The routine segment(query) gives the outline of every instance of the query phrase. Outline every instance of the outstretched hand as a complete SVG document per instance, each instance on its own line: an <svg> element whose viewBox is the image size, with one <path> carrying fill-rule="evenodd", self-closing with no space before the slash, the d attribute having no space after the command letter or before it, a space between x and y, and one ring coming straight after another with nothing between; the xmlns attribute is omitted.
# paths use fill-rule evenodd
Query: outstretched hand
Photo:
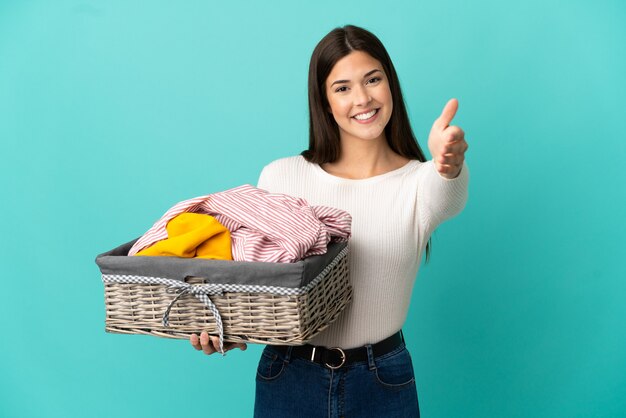
<svg viewBox="0 0 626 418"><path fill-rule="evenodd" d="M464 155L468 148L468 145L464 137L464 132L459 126L449 126L458 109L458 99L450 99L445 106L440 116L435 121L432 127L429 135L428 144L437 171L444 177L450 179L457 177L461 170L464 160Z"/></svg>

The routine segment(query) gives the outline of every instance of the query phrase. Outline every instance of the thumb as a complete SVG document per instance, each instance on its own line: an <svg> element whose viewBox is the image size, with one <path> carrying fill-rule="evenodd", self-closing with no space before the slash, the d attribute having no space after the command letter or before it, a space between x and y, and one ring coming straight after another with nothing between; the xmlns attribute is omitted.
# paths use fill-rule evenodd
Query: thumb
<svg viewBox="0 0 626 418"><path fill-rule="evenodd" d="M442 130L449 126L456 113L458 109L458 100L454 98L448 101L445 106L438 120L438 124Z"/></svg>

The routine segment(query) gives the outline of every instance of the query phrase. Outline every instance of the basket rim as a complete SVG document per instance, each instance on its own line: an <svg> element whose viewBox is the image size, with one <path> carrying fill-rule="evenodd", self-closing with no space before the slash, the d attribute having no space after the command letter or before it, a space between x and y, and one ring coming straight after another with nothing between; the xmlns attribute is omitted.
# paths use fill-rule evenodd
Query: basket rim
<svg viewBox="0 0 626 418"><path fill-rule="evenodd" d="M330 242L325 254L311 256L294 263L253 262L217 260L194 258L186 258L167 256L126 256L134 240L113 249L96 257L96 262L102 275L112 276L119 275L126 276L153 277L178 281L182 283L188 277L202 277L209 283L222 285L227 284L252 285L268 285L291 288L300 288L317 278L339 253L348 247L348 242Z"/></svg>

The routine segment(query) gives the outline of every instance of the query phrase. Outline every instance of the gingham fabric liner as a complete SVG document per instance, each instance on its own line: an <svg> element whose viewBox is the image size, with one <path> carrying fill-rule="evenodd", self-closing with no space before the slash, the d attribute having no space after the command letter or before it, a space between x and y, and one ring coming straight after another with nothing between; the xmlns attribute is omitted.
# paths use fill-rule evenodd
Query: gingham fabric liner
<svg viewBox="0 0 626 418"><path fill-rule="evenodd" d="M209 295L220 295L224 292L235 292L268 293L282 295L298 295L305 294L320 282L341 259L347 255L349 247L345 247L315 278L304 287L294 288L271 286L224 284L190 284L177 280L146 276L102 274L102 281L105 283L118 283L159 284L168 286L169 288L180 292L170 303L164 314L162 323L165 327L169 326L169 313L175 302L185 294L189 293L195 295L214 315L219 334L219 348L221 353L224 354L223 347L223 326L219 312L208 296Z"/></svg>

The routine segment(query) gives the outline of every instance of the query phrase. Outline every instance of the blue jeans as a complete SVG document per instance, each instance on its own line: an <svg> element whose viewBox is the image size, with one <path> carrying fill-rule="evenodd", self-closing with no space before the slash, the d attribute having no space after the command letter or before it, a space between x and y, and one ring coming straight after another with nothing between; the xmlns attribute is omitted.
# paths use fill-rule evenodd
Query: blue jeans
<svg viewBox="0 0 626 418"><path fill-rule="evenodd" d="M330 418L373 417L393 418L398 417L419 417L419 408L413 367L410 355L403 342L398 348L384 355L373 357L371 346L366 346L368 350L368 360L351 364L334 370L322 365L300 358L292 358L290 349L284 357L271 346L266 346L259 361L256 379L256 392L254 417L288 418L326 417Z"/></svg>

